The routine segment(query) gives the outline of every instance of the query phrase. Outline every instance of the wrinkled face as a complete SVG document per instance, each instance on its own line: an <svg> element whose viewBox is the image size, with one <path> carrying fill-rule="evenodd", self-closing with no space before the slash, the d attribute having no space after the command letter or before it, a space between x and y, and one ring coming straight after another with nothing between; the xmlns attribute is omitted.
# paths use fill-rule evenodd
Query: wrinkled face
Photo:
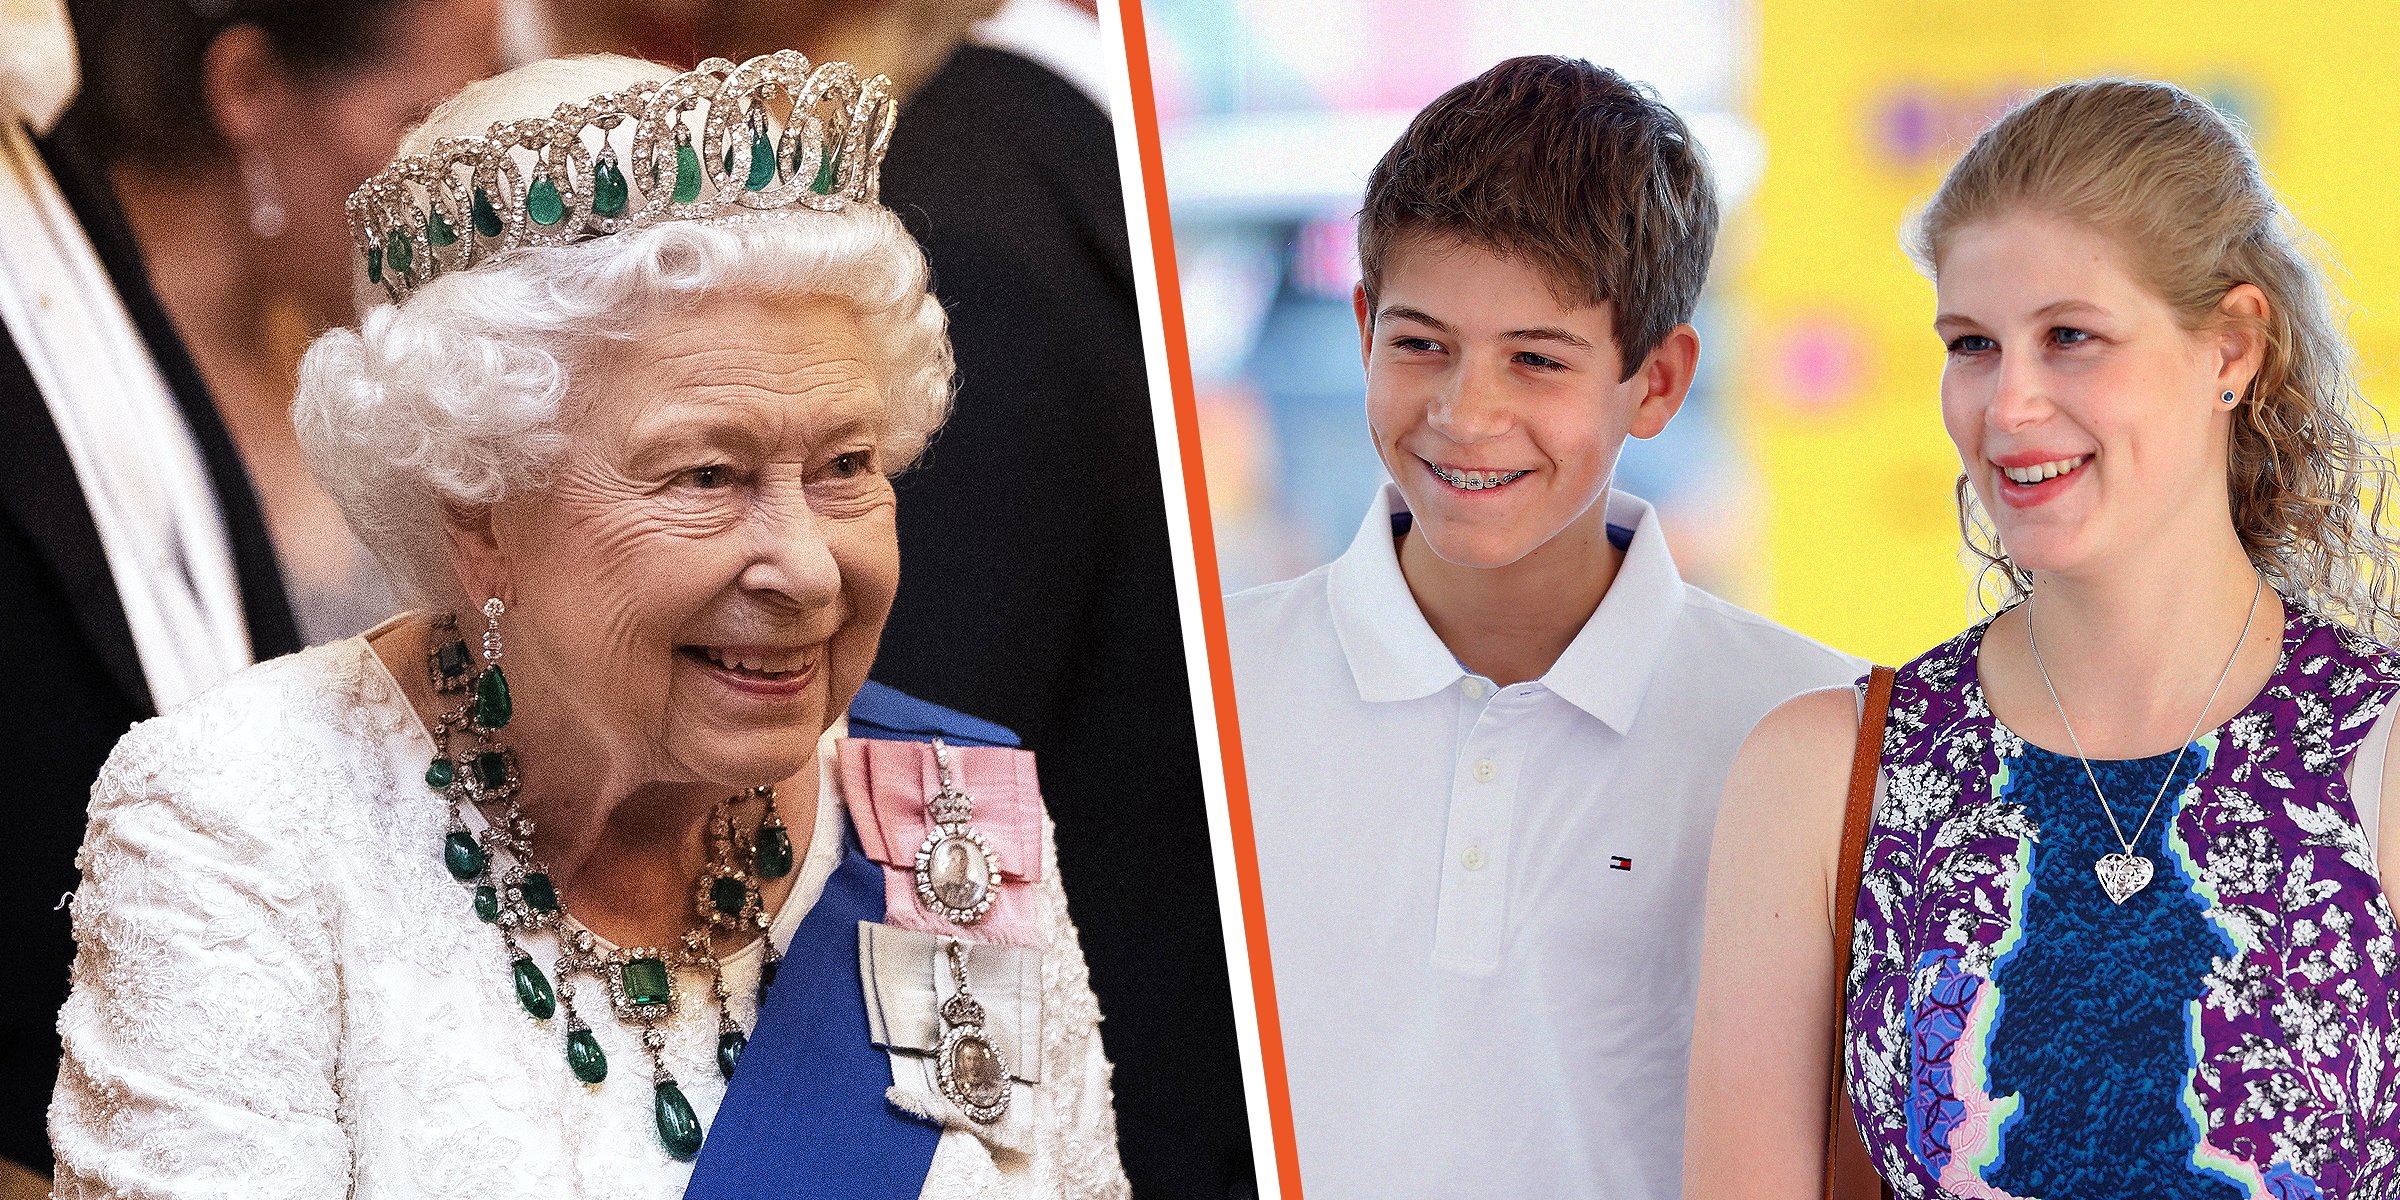
<svg viewBox="0 0 2400 1200"><path fill-rule="evenodd" d="M1623 381L1612 304L1567 307L1539 270L1483 249L1446 240L1413 239L1392 248L1371 312L1362 287L1357 297L1367 378L1367 413L1375 447L1403 495L1430 549L1445 562L1475 568L1505 567L1551 543L1571 527L1603 524L1606 486L1626 436L1654 436L1672 415L1673 405L1646 405L1644 373Z"/></svg>
<svg viewBox="0 0 2400 1200"><path fill-rule="evenodd" d="M2119 249L2106 236L2058 218L2016 212L1956 231L1938 263L1936 330L1948 349L1941 389L1945 424L1961 455L1962 467L2015 563L2030 571L2070 571L2191 536L2210 522L2228 523L2226 444L2230 407L2218 402L2222 389L2246 390L2248 379L2222 335L2188 332L2161 298L2133 277Z"/></svg>
<svg viewBox="0 0 2400 1200"><path fill-rule="evenodd" d="M513 596L504 624L512 686L531 705L557 705L578 731L653 780L741 787L783 780L808 761L822 732L841 714L865 679L898 582L894 494L878 456L886 412L878 371L856 314L837 299L720 296L655 321L576 366L563 429L568 444L546 487L494 506L490 523L493 566Z"/></svg>

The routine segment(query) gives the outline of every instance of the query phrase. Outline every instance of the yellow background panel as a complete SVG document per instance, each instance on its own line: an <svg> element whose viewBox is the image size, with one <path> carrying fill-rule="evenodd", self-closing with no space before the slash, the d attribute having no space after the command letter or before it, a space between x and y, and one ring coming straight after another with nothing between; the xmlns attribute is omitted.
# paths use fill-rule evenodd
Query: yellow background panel
<svg viewBox="0 0 2400 1200"><path fill-rule="evenodd" d="M1840 647L1896 664L1958 631L1971 617L1950 492L1959 464L1939 418L1940 344L1931 332L1932 289L1901 249L1901 228L1966 143L2014 100L2057 81L2106 75L2168 79L2211 99L2247 123L2272 180L2327 251L2359 345L2368 398L2386 406L2394 389L2379 367L2400 357L2400 94L2390 64L2400 61L2400 7L2381 0L2270 5L2212 0L2086 0L2003 5L1933 1L1832 4L1766 0L1759 7L1759 67L1752 107L1769 154L1762 182L1728 241L1730 272L1746 319L1739 356L1741 419L1766 495L1757 597L1776 618Z"/></svg>

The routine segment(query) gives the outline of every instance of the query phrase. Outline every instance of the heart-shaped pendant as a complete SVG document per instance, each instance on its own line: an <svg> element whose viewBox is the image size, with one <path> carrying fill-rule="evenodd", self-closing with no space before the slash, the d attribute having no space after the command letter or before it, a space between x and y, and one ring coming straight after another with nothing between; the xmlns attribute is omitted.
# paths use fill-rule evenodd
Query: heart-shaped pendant
<svg viewBox="0 0 2400 1200"><path fill-rule="evenodd" d="M2128 853L2110 853L2098 858L2094 869L2101 886L2113 902L2121 905L2124 901L2147 886L2154 874L2154 866L2148 858Z"/></svg>

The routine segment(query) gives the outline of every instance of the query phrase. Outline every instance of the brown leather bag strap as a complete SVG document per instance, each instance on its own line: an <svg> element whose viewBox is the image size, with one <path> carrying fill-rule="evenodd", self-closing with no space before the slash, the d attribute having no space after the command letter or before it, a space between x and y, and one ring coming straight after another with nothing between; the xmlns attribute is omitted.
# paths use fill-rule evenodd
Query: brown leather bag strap
<svg viewBox="0 0 2400 1200"><path fill-rule="evenodd" d="M1847 1118L1845 1089L1846 983L1850 971L1853 928L1885 730L1895 673L1890 667L1873 667L1861 714L1842 829L1835 890L1834 999L1832 1033L1834 1056L1828 1110L1824 1189L1825 1200L1835 1197L1835 1165L1841 1122Z"/></svg>

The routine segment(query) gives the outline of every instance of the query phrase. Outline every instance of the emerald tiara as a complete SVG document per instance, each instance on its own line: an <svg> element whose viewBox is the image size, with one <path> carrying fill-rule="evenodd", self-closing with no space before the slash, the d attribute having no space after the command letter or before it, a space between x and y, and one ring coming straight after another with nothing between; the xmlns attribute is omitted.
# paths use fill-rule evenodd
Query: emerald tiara
<svg viewBox="0 0 2400 1200"><path fill-rule="evenodd" d="M702 219L731 212L801 208L831 210L879 199L878 173L897 114L886 77L861 78L850 63L818 63L788 49L736 64L714 57L672 80L646 83L558 106L549 117L494 123L482 136L450 137L386 166L349 197L345 209L370 282L382 286L395 304L445 272L463 270L519 246L561 246L672 220Z"/></svg>

